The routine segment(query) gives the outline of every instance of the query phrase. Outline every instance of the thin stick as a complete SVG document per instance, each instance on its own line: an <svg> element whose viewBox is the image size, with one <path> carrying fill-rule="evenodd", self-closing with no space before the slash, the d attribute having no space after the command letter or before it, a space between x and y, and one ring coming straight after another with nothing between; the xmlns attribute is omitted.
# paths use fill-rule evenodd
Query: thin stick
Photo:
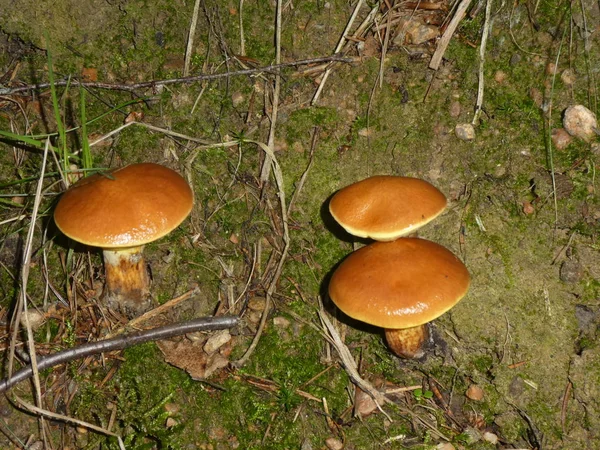
<svg viewBox="0 0 600 450"><path fill-rule="evenodd" d="M158 315L184 301L199 293L200 289L196 287L177 297L172 299L157 307L130 321L127 325L129 327L134 328L140 324Z"/></svg>
<svg viewBox="0 0 600 450"><path fill-rule="evenodd" d="M458 7L456 12L438 43L438 45L430 61L429 68L436 70L438 69L444 55L447 47L456 29L463 18L472 0L462 0Z"/></svg>
<svg viewBox="0 0 600 450"><path fill-rule="evenodd" d="M200 331L217 330L233 327L237 325L239 319L234 316L220 316L218 317L205 317L143 331L138 331L103 340L91 342L70 348L38 359L36 371L42 370L89 356L124 349L142 343L170 338L181 335ZM19 382L29 378L33 375L34 369L29 365L14 373L8 378L0 381L0 393L4 392Z"/></svg>
<svg viewBox="0 0 600 450"><path fill-rule="evenodd" d="M195 33L198 17L199 12L200 0L196 0L194 6L192 18L189 31L184 64L183 76L186 77L189 75L189 70L193 48Z"/></svg>
<svg viewBox="0 0 600 450"><path fill-rule="evenodd" d="M345 28L335 49L334 53L336 54L340 52L347 40L345 36L348 34L356 18L361 7L365 0L359 0ZM332 70L332 67L329 67L325 72L321 80L317 90L314 95L311 104L314 105L318 99L322 91L326 81Z"/></svg>
<svg viewBox="0 0 600 450"><path fill-rule="evenodd" d="M34 377L35 399L38 406L42 408L42 399L36 351L35 350L35 342L31 325L29 320L27 294L27 288L33 248L33 240L39 208L48 154L51 140L47 139L43 155L42 164L36 190L35 198L29 228L27 235L23 254L21 278L21 286L18 303L12 323L12 334L8 365L8 376L12 374L15 350L15 345L17 341L17 336L21 321L21 317L23 317L27 335L27 341L28 351L31 363L31 373ZM43 418L40 418L41 422L41 430L43 437L45 443L46 440L44 430Z"/></svg>
<svg viewBox="0 0 600 450"><path fill-rule="evenodd" d="M105 429L83 421L59 414L54 413L35 406L17 397L19 404L33 413L36 413L54 420L69 422L102 434L115 437L117 438L120 450L125 450L124 444L120 436Z"/></svg>
<svg viewBox="0 0 600 450"><path fill-rule="evenodd" d="M243 24L243 12L244 0L239 0L239 17L240 39L240 56L246 56L245 47L244 25Z"/></svg>
<svg viewBox="0 0 600 450"><path fill-rule="evenodd" d="M291 211L296 200L302 190L309 172L312 167L314 160L314 153L320 130L320 127L314 127L309 156L309 162L296 187L293 193L288 206L288 217L291 213Z"/></svg>
<svg viewBox="0 0 600 450"><path fill-rule="evenodd" d="M330 56L320 57L272 65L258 68L213 74L201 74L193 76L169 79L158 80L129 84L119 84L95 82L82 82L75 79L55 81L54 86L61 87L69 84L73 87L78 87L93 88L111 90L121 90L131 92L140 89L144 89L176 84L185 84L194 83L199 81L214 80L236 76L251 75L264 72L277 72L281 69L291 67L315 64L326 62L343 62L350 63L354 61L353 58L345 57L341 55L332 55ZM4 88L0 89L0 95L10 95L37 89L45 89L50 87L50 83L41 83L12 88Z"/></svg>
<svg viewBox="0 0 600 450"><path fill-rule="evenodd" d="M381 408L380 404L390 400L388 399L370 383L362 378L358 372L358 369L354 360L347 347L342 341L337 331L327 317L323 310L319 310L318 313L321 321L332 340L334 345L351 380L355 384L362 390L372 397L380 411L391 421L392 421L388 414Z"/></svg>
<svg viewBox="0 0 600 450"><path fill-rule="evenodd" d="M486 7L485 19L480 47L479 58L478 90L475 110L472 122L473 126L477 126L482 107L484 94L484 78L485 58L486 48L488 36L490 32L491 12L492 0L487 0Z"/></svg>
<svg viewBox="0 0 600 450"><path fill-rule="evenodd" d="M278 112L281 78L280 74L278 72L275 77L275 81L272 104L272 110L270 118L270 126L267 144L272 151L275 147L275 135ZM281 0L277 0L276 15L276 31L275 35L276 57L276 64L279 64L281 59L281 39L282 5ZM266 183L269 177L271 168L271 158L267 154L264 159L261 171L260 182L262 187Z"/></svg>

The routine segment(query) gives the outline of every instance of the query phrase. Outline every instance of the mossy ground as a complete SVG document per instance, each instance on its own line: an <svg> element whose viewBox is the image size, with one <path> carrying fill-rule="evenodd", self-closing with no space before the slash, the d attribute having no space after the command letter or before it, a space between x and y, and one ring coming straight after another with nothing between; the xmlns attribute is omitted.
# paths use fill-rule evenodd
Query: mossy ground
<svg viewBox="0 0 600 450"><path fill-rule="evenodd" d="M43 373L51 392L46 407L107 428L124 436L128 448L218 449L225 448L321 449L328 437L337 437L349 448L435 448L441 434L463 449L519 448L582 449L600 446L598 431L600 366L596 340L600 293L597 232L600 213L597 176L598 148L576 140L563 151L547 146L550 129L560 126L560 112L571 103L597 108L598 33L585 34L580 7L550 1L533 12L525 5L497 5L486 55L484 108L474 142L458 141L453 126L471 120L477 92L478 48L484 14L464 20L448 49L439 72L428 71L427 60L400 48L389 48L379 88L379 58L365 58L353 65L336 65L316 107L309 104L316 87L312 79L284 70L275 144L288 202L306 169L311 167L290 213L290 251L274 295L274 309L258 346L246 367L219 372L207 381L194 381L184 371L166 364L154 343L129 349L118 359L72 364ZM378 330L340 317L346 340L365 378L387 381L397 386L420 384L434 397L407 393L385 408L392 421L378 413L361 420L351 415L350 381L334 354L329 358L317 314L321 294L330 313L325 294L329 273L353 249L351 237L334 224L327 212L327 199L341 187L376 173L423 177L439 187L450 199L448 211L420 234L446 246L462 258L473 276L468 297L433 325L436 344L424 362L397 361L385 348ZM196 205L189 220L170 236L147 247L147 257L153 269L155 298L160 304L198 285L202 293L169 314L172 321L213 313L220 300L245 292L244 299L263 296L274 266L268 257L281 251L279 211L273 184L262 198L258 180L263 153L253 144L199 150L194 142L137 125L129 127L91 150L95 167L111 167L143 161L163 163L182 171L194 189ZM58 78L96 67L100 82L127 83L180 76L192 7L189 2L60 2L22 2L17 9L0 0L1 19L0 87L13 79L27 83L47 80L47 49L53 53ZM88 134L99 135L118 128L129 112L142 112L146 123L212 143L239 138L267 141L272 90L269 75L254 75L148 90L137 104L112 109L136 97L119 91L94 89L87 94L87 119L108 113L87 126ZM65 299L75 285L92 295L103 274L99 255L68 243L52 226L51 207L59 190L49 177L38 230L49 230L44 247L38 231L27 294L42 308L48 279ZM347 1L289 3L283 15L282 55L287 62L331 53L353 8ZM233 57L240 52L239 2L204 2L200 13L191 73L240 69ZM2 221L30 212L42 154L3 139L0 166ZM50 95L46 92L0 100L0 128L23 134L53 133L57 130ZM265 67L273 62L274 4L247 1L242 12L247 64ZM16 300L22 247L28 222L24 219L2 222L0 289L5 313ZM89 339L91 327L63 311L35 335L45 352ZM115 440L50 421L50 436L66 448L118 448ZM37 420L13 408L2 408L3 448L24 441L37 430ZM60 108L68 127L81 125L78 89L59 89ZM235 329L232 359L239 357L249 344L256 326ZM464 392L474 382L486 393L481 403L464 398ZM564 263L575 263L580 270L577 278L560 276ZM435 423L432 430L407 416L405 407ZM587 23L598 23L598 4L584 6ZM500 436L498 447L480 439L484 429ZM569 67L576 76L570 86L559 75ZM546 71L560 52L557 76ZM78 149L81 140L76 131L68 145ZM264 251L259 261L252 261L258 243ZM27 397L29 385L22 384L17 391Z"/></svg>

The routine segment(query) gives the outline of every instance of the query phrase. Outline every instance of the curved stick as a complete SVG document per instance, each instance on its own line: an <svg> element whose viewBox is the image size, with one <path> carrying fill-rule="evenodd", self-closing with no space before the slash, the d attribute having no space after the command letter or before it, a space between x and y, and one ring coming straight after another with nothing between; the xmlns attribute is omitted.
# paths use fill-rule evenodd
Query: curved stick
<svg viewBox="0 0 600 450"><path fill-rule="evenodd" d="M206 317L147 330L129 333L112 338L98 341L90 342L46 356L38 358L37 365L39 371L44 369L96 354L125 349L131 346L151 341L159 340L194 332L230 328L238 324L239 318L235 316L222 316L218 317ZM16 372L9 378L0 381L0 393L5 392L17 383L31 377L33 373L32 367L29 365Z"/></svg>

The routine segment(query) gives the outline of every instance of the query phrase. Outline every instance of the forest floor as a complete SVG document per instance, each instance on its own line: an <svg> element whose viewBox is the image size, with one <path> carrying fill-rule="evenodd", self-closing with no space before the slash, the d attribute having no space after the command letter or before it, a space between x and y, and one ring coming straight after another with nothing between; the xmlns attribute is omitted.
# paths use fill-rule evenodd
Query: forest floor
<svg viewBox="0 0 600 450"><path fill-rule="evenodd" d="M38 357L132 328L129 319L101 302L104 277L101 251L69 242L55 227L51 216L59 195L86 170L104 170L149 161L173 168L191 184L196 202L189 219L168 236L146 246L145 253L152 275L152 298L165 308L135 328L147 328L208 315L240 314L241 324L227 331L194 334L75 361L40 372L37 383L21 382L0 402L0 448L71 449L252 449L585 449L600 448L600 269L599 139L571 137L563 130L563 111L577 103L599 113L600 15L598 2L457 2L241 1L123 0L117 2L60 0L52 2L0 0L0 313L5 372L26 363L33 342ZM370 176L385 174L423 178L448 197L448 209L418 234L446 246L464 262L473 278L467 295L454 308L431 324L431 339L422 360L401 360L389 353L380 329L352 320L337 311L327 296L327 281L339 262L361 244L343 231L328 214L328 201L338 189ZM383 394L380 410L356 384L356 375ZM17 312L31 319L13 333ZM453 30L451 20L467 4L466 14Z"/></svg>

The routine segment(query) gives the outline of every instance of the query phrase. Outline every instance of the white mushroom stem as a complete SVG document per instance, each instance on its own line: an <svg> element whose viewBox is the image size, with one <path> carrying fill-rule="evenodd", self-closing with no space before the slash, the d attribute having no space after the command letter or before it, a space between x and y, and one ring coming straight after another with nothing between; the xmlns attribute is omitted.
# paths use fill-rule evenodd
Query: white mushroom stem
<svg viewBox="0 0 600 450"><path fill-rule="evenodd" d="M390 349L398 356L408 359L416 359L420 358L424 355L424 351L422 348L424 342L428 339L429 335L427 324L425 324L415 327L400 329L385 329L386 340Z"/></svg>
<svg viewBox="0 0 600 450"><path fill-rule="evenodd" d="M110 307L121 311L130 316L135 316L147 310L150 303L150 279L142 253L144 246L116 249L103 249L106 281L103 297Z"/></svg>

